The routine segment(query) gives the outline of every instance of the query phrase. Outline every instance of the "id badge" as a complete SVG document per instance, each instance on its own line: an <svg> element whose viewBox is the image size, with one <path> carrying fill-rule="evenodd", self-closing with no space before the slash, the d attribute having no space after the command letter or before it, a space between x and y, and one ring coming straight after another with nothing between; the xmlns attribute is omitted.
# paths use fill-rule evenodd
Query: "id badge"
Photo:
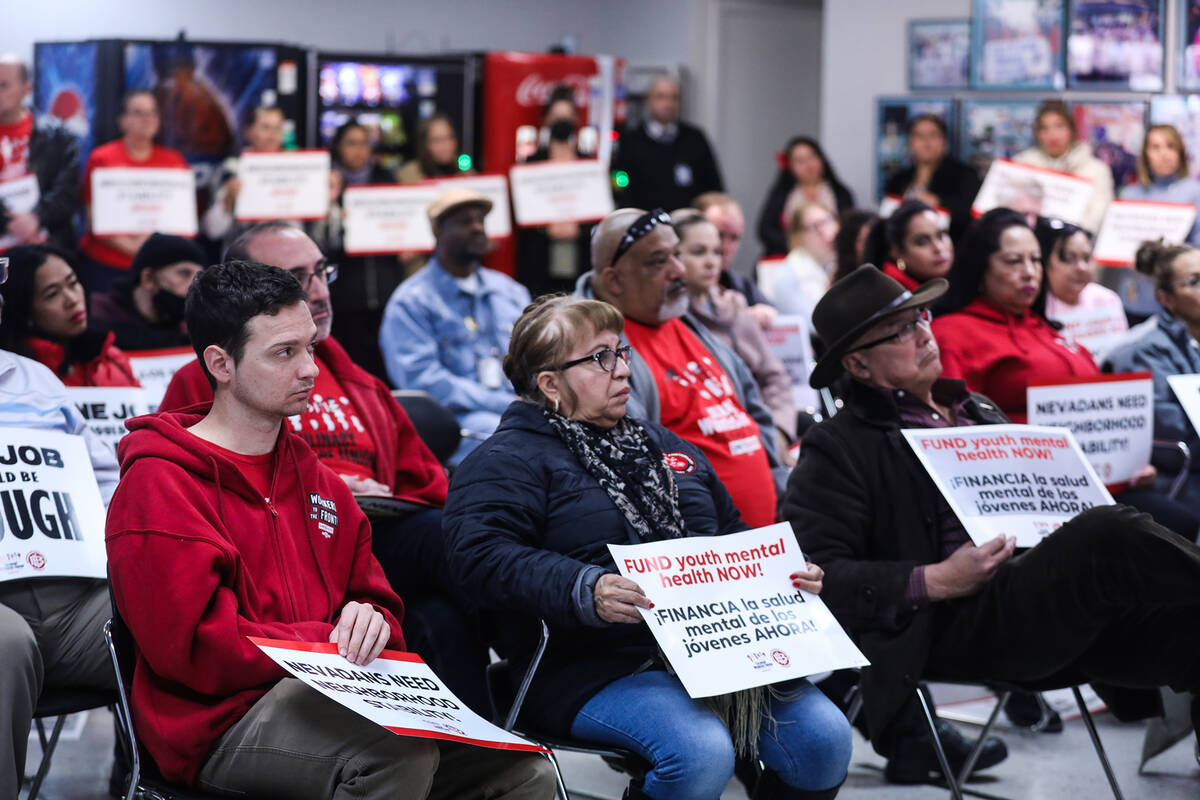
<svg viewBox="0 0 1200 800"><path fill-rule="evenodd" d="M484 387L490 389L499 389L503 382L503 373L500 359L493 356L488 356L477 359L477 380Z"/></svg>

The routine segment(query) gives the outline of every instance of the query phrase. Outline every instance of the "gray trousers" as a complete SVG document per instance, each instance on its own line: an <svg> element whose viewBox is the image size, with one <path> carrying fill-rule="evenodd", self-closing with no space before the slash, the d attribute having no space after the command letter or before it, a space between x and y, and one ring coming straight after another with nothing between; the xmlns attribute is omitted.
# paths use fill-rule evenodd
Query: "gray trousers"
<svg viewBox="0 0 1200 800"><path fill-rule="evenodd" d="M49 688L116 689L115 675L101 631L110 614L108 591L105 581L77 579L32 579L0 584L0 800L13 800L17 798L25 763L28 738L34 710L42 691Z"/></svg>
<svg viewBox="0 0 1200 800"><path fill-rule="evenodd" d="M556 794L553 773L546 758L538 754L487 749L445 741L398 736L339 705L297 679L283 679L223 735L199 772L197 784L206 791L236 796L298 800L452 800L547 800Z"/></svg>

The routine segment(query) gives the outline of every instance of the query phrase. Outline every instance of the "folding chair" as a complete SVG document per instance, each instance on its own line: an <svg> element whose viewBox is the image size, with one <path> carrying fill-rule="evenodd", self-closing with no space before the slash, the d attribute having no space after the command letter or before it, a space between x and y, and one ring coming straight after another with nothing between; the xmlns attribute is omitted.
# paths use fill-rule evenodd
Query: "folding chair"
<svg viewBox="0 0 1200 800"><path fill-rule="evenodd" d="M510 666L506 658L490 664L487 669L487 686L495 724L500 725L506 730L525 737L549 749L548 758L555 772L559 800L570 799L554 750L573 752L599 756L613 768L636 778L648 771L649 766L638 754L623 748L591 744L572 739L548 736L517 729L517 721L527 693L548 645L549 629L544 620L539 619L540 638L530 663L514 695L510 688L509 678ZM600 796L574 791L574 797L588 797L605 800Z"/></svg>
<svg viewBox="0 0 1200 800"><path fill-rule="evenodd" d="M1175 475L1166 493L1168 498L1175 499L1184 485L1190 472L1191 458L1190 449L1187 444L1181 441L1177 441L1154 439L1151 462L1162 472L1167 473L1174 470Z"/></svg>
<svg viewBox="0 0 1200 800"><path fill-rule="evenodd" d="M107 706L112 708L119 702L113 691L63 689L43 691L34 712L34 725L37 732L42 754L37 771L31 780L30 790L26 800L36 800L50 768L51 762L67 717L72 714ZM46 734L46 720L54 719L50 735Z"/></svg>
<svg viewBox="0 0 1200 800"><path fill-rule="evenodd" d="M445 464L457 449L464 434L452 412L424 391L406 390L394 390L392 394L411 420L418 434L440 463Z"/></svg>

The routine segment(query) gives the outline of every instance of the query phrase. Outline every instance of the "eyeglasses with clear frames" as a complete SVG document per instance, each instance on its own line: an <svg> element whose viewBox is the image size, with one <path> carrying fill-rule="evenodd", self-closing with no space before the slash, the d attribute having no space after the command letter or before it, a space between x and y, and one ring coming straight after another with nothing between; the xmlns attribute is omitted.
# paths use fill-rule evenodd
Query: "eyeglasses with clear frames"
<svg viewBox="0 0 1200 800"><path fill-rule="evenodd" d="M318 263L312 271L302 267L293 268L289 271L300 283L304 290L308 291L313 279L320 276L327 285L332 283L337 279L339 265L322 261Z"/></svg>
<svg viewBox="0 0 1200 800"><path fill-rule="evenodd" d="M616 350L609 347L590 355L561 364L557 369L561 371L591 361L597 363L604 372L611 372L615 369L618 357L627 364L630 360L632 349L630 345L619 346Z"/></svg>
<svg viewBox="0 0 1200 800"><path fill-rule="evenodd" d="M929 308L920 308L916 317L908 321L893 334L865 343L851 350L846 354L867 350L891 342L908 343L915 339L917 328L923 325L927 327L933 317Z"/></svg>

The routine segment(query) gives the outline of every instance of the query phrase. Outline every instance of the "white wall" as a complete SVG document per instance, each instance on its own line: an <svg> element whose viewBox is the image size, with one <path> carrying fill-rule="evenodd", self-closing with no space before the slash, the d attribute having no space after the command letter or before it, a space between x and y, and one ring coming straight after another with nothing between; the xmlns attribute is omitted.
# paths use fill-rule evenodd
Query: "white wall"
<svg viewBox="0 0 1200 800"><path fill-rule="evenodd" d="M824 6L820 141L842 180L852 189L860 205L874 205L874 155L875 97L881 95L908 94L906 52L907 24L910 19L933 18L966 18L970 16L971 0L829 0Z"/></svg>

